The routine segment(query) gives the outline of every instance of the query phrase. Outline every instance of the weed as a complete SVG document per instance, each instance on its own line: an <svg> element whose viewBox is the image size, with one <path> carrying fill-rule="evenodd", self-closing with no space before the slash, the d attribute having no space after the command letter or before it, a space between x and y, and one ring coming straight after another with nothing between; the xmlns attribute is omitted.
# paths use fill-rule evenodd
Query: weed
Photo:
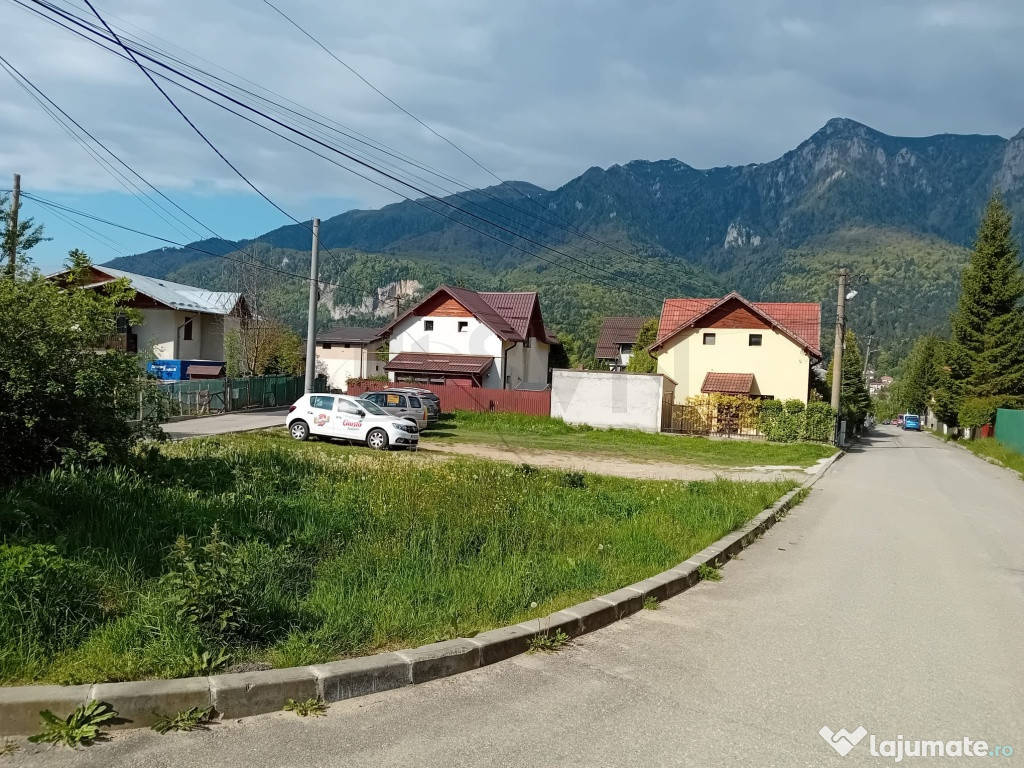
<svg viewBox="0 0 1024 768"><path fill-rule="evenodd" d="M643 609L653 611L657 611L660 607L660 602L657 597L650 595L644 599L643 604Z"/></svg>
<svg viewBox="0 0 1024 768"><path fill-rule="evenodd" d="M161 734L165 734L171 731L182 731L205 730L211 719L212 707L203 708L197 707L192 707L186 710L179 711L174 716L159 716L156 722L151 726L153 730Z"/></svg>
<svg viewBox="0 0 1024 768"><path fill-rule="evenodd" d="M230 660L231 656L225 649L221 649L215 657L210 651L203 651L201 655L198 651L192 651L191 664L192 676L203 676L212 674L224 668Z"/></svg>
<svg viewBox="0 0 1024 768"><path fill-rule="evenodd" d="M0 745L0 757L4 757L11 756L20 749L19 745L11 739L5 739Z"/></svg>
<svg viewBox="0 0 1024 768"><path fill-rule="evenodd" d="M535 467L527 463L522 463L520 466L520 470L523 475L527 477L531 477L538 474L539 470Z"/></svg>
<svg viewBox="0 0 1024 768"><path fill-rule="evenodd" d="M325 714L327 707L325 703L315 698L311 698L304 701L298 702L292 699L288 699L283 707L284 711L291 711L302 717L313 716L321 716Z"/></svg>
<svg viewBox="0 0 1024 768"><path fill-rule="evenodd" d="M706 581L721 581L722 577L721 571L717 568L709 565L705 563L701 563L698 567L698 574L701 580Z"/></svg>
<svg viewBox="0 0 1024 768"><path fill-rule="evenodd" d="M555 652L567 644L570 639L566 633L559 629L552 633L548 632L544 632L533 637L529 642L529 652Z"/></svg>
<svg viewBox="0 0 1024 768"><path fill-rule="evenodd" d="M88 703L80 706L65 719L61 719L47 709L39 713L43 721L43 732L29 737L31 743L46 743L63 744L72 748L81 744L88 745L104 736L101 726L117 718L117 712L108 704L93 700Z"/></svg>
<svg viewBox="0 0 1024 768"><path fill-rule="evenodd" d="M562 477L561 485L566 488L583 489L587 487L586 477L583 473L570 471L565 473Z"/></svg>

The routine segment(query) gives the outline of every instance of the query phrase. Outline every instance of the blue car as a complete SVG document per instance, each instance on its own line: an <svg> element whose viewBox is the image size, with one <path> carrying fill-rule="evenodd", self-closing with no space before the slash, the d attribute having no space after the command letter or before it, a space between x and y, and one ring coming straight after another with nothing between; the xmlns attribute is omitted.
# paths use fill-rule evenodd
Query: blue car
<svg viewBox="0 0 1024 768"><path fill-rule="evenodd" d="M903 430L912 430L921 431L921 423L919 415L907 414L903 418Z"/></svg>

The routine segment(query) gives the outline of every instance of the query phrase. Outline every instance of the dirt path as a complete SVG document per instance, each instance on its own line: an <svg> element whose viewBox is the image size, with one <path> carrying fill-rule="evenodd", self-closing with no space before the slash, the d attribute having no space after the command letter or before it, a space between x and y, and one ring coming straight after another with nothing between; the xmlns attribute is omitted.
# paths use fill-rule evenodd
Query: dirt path
<svg viewBox="0 0 1024 768"><path fill-rule="evenodd" d="M685 481L714 479L720 477L734 480L767 481L790 479L801 481L817 471L817 464L806 470L791 466L773 466L734 468L724 467L710 467L664 462L635 462L608 455L583 454L548 451L520 451L487 445L450 443L438 444L427 439L420 443L420 452L461 455L570 471L578 471L637 479L652 479Z"/></svg>

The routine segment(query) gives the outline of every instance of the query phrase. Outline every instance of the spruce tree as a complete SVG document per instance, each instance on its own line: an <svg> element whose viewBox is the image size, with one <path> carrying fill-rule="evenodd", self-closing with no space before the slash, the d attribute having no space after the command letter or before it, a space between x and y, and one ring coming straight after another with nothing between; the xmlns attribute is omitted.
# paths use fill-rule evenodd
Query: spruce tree
<svg viewBox="0 0 1024 768"><path fill-rule="evenodd" d="M842 417L852 426L860 426L871 409L871 398L863 378L863 370L864 362L858 346L855 334L851 330L847 330L844 337L842 382L840 411ZM831 384L834 360L828 366L827 381Z"/></svg>
<svg viewBox="0 0 1024 768"><path fill-rule="evenodd" d="M1024 395L1024 280L1019 254L1012 233L1012 216L997 192L989 202L980 225L974 250L962 276L962 286L956 309L951 318L951 342L946 351L946 360L954 387L966 398L1000 398L1010 402L1016 396Z"/></svg>
<svg viewBox="0 0 1024 768"><path fill-rule="evenodd" d="M654 318L646 321L639 331L638 336L634 344L630 359L626 367L626 371L640 373L657 373L657 360L646 350L657 341L658 319Z"/></svg>

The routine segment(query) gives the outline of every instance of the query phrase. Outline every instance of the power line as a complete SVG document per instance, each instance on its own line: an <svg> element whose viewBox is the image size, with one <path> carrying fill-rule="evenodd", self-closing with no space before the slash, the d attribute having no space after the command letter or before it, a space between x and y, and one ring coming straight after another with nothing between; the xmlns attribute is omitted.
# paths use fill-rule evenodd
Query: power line
<svg viewBox="0 0 1024 768"><path fill-rule="evenodd" d="M151 62L204 89L212 92L232 103L257 115L266 120L346 158L384 177L411 189L441 205L459 212L507 234L525 241L535 246L554 253L593 269L603 272L618 280L623 280L658 292L662 289L646 285L631 278L626 278L610 270L584 261L565 252L529 237L479 215L460 207L449 201L439 197L420 187L379 168L368 162L341 150L269 115L261 110L239 100L210 85L203 83L173 67L141 52L132 52L127 44L115 36L114 41L102 34L98 35L108 42L115 42L129 54L133 63L145 72L148 79L155 83L149 71L136 57L135 53ZM555 261L544 257L497 237L493 234L472 226L461 220L452 218L458 223L476 231L506 246L540 259L578 275L608 285L612 285L605 280L581 273ZM59 9L41 0L30 0L37 5L40 5L60 15L75 25L95 33L95 27L63 12ZM417 204L423 205L422 201L416 200L383 184L377 180L364 176L345 166L340 166L347 170ZM643 295L635 291L627 291L650 300L660 301L660 296ZM109 52L110 50L90 37L83 35L79 35ZM167 92L160 88L161 93L173 103ZM444 214L429 206L423 206L432 212ZM234 111L215 101L214 103L229 111ZM198 130L192 122L186 119L194 130ZM302 222L291 218L298 224L305 226ZM251 182L243 176L241 177L252 186ZM270 201L279 210L283 209ZM201 136L210 143L200 131ZM174 107L182 114L180 108ZM266 126L261 125L264 129L269 130ZM270 199L260 193L263 198ZM11 0L20 4L17 0ZM181 83L175 83L181 87ZM621 289L621 286L613 286Z"/></svg>

